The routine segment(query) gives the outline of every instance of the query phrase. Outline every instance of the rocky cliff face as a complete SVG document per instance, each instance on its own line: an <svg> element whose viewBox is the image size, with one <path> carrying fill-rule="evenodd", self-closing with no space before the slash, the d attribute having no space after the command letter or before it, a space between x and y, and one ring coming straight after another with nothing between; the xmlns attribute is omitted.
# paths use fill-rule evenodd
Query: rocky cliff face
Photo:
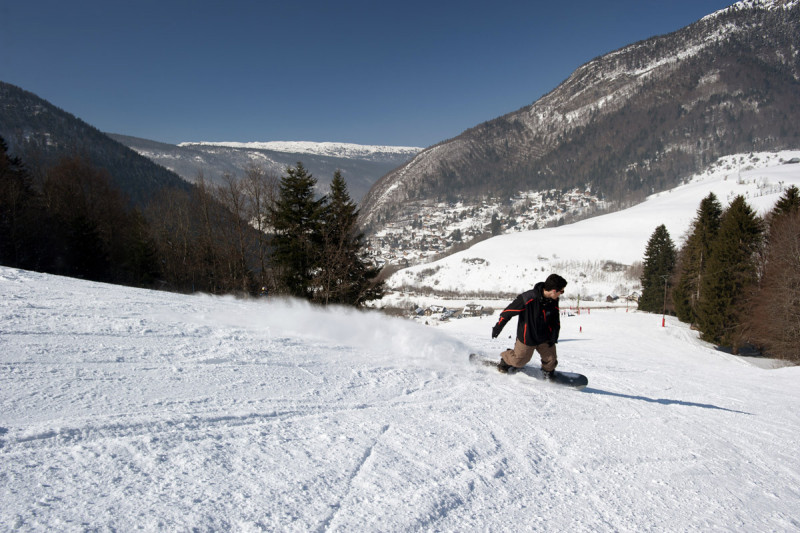
<svg viewBox="0 0 800 533"><path fill-rule="evenodd" d="M426 149L409 162L381 178L363 200L362 223L373 230L411 204L449 199L475 200L484 197L510 195L517 191L590 186L617 207L641 201L648 194L677 185L682 179L721 156L739 152L793 148L800 144L800 2L781 0L752 0L738 3L671 34L645 40L597 58L580 67L557 88L529 106L477 126L452 139Z"/></svg>

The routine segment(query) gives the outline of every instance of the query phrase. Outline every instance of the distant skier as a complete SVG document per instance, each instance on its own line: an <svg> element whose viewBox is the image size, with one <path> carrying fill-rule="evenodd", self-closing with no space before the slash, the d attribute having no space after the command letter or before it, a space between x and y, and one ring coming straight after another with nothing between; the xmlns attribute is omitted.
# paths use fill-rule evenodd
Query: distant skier
<svg viewBox="0 0 800 533"><path fill-rule="evenodd" d="M558 365L556 347L560 329L560 321L558 305L559 296L563 293L568 281L556 274L552 274L543 282L537 283L534 288L519 295L500 315L499 321L492 329L492 338L497 338L504 327L512 317L518 316L517 332L515 346L501 353L501 360L498 366L499 371L506 373L512 368L523 368L532 358L534 351L538 351L541 359L541 368L547 379L552 378L552 373Z"/></svg>

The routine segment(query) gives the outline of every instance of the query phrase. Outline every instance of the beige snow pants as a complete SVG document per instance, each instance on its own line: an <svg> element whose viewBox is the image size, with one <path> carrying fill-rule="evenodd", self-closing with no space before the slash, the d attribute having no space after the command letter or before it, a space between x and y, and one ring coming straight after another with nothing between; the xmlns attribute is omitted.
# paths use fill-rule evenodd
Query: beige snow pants
<svg viewBox="0 0 800 533"><path fill-rule="evenodd" d="M555 345L550 346L547 342L534 346L529 346L524 344L517 339L513 349L509 349L501 353L501 358L508 364L514 367L520 368L525 366L532 358L534 351L540 354L542 371L551 371L555 369L557 365L557 354Z"/></svg>

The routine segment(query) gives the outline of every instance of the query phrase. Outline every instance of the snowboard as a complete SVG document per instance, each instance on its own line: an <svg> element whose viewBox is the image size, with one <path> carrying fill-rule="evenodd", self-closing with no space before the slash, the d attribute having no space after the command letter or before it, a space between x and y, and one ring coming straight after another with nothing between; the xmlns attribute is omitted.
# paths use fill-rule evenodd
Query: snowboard
<svg viewBox="0 0 800 533"><path fill-rule="evenodd" d="M585 388L588 384L588 378L581 374L570 372L554 371L551 381L546 379L541 369L536 367L526 366L516 371L510 370L509 373L518 373L525 374L539 380L569 387L578 390ZM498 369L498 365L499 361L490 360L478 354L473 353L468 357L471 363Z"/></svg>

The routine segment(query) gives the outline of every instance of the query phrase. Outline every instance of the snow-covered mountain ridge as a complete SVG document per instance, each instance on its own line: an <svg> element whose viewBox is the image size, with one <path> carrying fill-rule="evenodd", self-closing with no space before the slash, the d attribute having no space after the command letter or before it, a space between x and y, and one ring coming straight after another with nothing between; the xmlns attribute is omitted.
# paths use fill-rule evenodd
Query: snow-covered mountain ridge
<svg viewBox="0 0 800 533"><path fill-rule="evenodd" d="M389 154L412 157L424 148L417 147L372 145L364 145L348 143L330 142L286 141L270 141L268 142L187 142L179 143L178 146L216 146L232 148L239 148L257 150L267 150L298 154L318 155L341 158L355 158L362 159L377 155L384 156Z"/></svg>
<svg viewBox="0 0 800 533"><path fill-rule="evenodd" d="M411 147L371 146L342 143L286 142L190 142L173 145L117 134L107 134L112 138L162 166L175 172L187 181L194 182L200 176L214 183L220 183L225 175L241 176L254 165L275 176L282 176L288 167L296 165L299 160L318 181L318 192L325 193L335 172L339 170L347 183L352 198L358 202L381 176L407 161L421 149Z"/></svg>
<svg viewBox="0 0 800 533"><path fill-rule="evenodd" d="M782 9L789 9L798 4L800 0L741 0L726 8L717 11L706 16L702 20L712 19L721 15L744 9L753 9L758 8L771 10Z"/></svg>

